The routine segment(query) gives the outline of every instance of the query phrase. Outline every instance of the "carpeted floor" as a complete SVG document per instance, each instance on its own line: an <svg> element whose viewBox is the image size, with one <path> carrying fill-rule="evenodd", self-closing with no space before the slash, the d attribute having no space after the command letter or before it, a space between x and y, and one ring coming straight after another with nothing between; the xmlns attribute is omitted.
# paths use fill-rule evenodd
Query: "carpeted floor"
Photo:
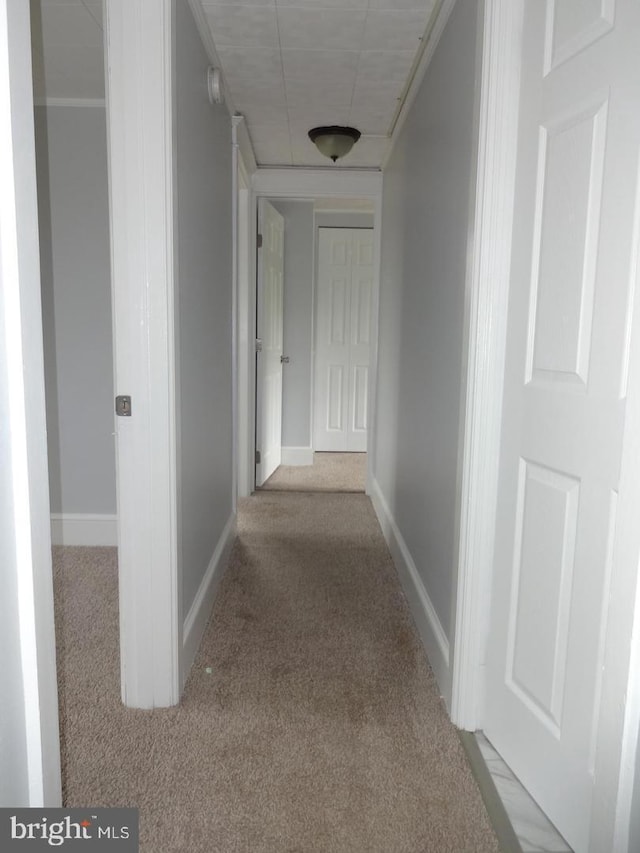
<svg viewBox="0 0 640 853"><path fill-rule="evenodd" d="M212 618L179 708L149 712L124 709L119 702L116 557L114 549L55 548L55 563L65 800L67 806L139 806L142 853L491 853L499 848L456 733L446 716L368 498L363 495L261 493L242 502L238 538L227 573L222 579Z"/></svg>
<svg viewBox="0 0 640 853"><path fill-rule="evenodd" d="M364 492L366 481L366 453L343 453L315 452L313 466L279 466L263 486L262 490L279 491L357 492Z"/></svg>

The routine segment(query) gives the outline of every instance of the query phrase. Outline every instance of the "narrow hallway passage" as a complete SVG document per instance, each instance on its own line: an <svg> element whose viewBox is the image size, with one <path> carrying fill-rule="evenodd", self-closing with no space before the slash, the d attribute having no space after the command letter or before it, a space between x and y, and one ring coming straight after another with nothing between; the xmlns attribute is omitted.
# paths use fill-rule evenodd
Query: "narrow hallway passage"
<svg viewBox="0 0 640 853"><path fill-rule="evenodd" d="M330 853L496 853L498 846L455 730L447 718L368 497L355 494L262 493L241 502L238 537L228 570L221 582L211 620L179 708L149 712L126 709L120 705L117 642L117 578L115 549L56 548L55 564L65 797L66 805L134 805L140 807L141 851L159 853Z"/></svg>

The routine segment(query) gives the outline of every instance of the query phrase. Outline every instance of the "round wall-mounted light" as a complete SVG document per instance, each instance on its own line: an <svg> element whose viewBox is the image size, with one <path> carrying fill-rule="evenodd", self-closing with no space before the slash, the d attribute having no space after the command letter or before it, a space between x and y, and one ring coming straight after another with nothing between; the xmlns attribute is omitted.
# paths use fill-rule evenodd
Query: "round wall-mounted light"
<svg viewBox="0 0 640 853"><path fill-rule="evenodd" d="M344 156L350 152L354 144L359 140L361 133L356 129L349 127L331 126L313 128L308 134L311 140L322 154L328 157L335 163L337 159Z"/></svg>
<svg viewBox="0 0 640 853"><path fill-rule="evenodd" d="M207 84L209 100L212 105L215 104L219 105L223 104L225 99L224 92L224 87L221 73L219 69L212 66L209 66L207 70Z"/></svg>

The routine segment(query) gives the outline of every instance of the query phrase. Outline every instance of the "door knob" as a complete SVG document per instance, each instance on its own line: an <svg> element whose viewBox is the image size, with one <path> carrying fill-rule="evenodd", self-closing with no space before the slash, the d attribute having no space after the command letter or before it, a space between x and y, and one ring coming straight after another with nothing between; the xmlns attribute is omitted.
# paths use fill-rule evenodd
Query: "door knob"
<svg viewBox="0 0 640 853"><path fill-rule="evenodd" d="M288 364L290 361L290 357L282 355L280 357L280 362L283 364Z"/></svg>

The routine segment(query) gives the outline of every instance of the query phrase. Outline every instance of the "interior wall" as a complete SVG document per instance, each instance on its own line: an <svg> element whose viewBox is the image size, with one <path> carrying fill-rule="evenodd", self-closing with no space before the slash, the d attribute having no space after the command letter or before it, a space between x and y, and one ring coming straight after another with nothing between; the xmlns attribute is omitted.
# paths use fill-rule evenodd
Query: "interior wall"
<svg viewBox="0 0 640 853"><path fill-rule="evenodd" d="M313 333L313 304L314 224L313 201L285 201L275 200L271 203L283 215L285 222L284 257L283 353L290 358L290 362L284 365L283 375L282 430L282 446L287 447L312 447L311 418L311 384Z"/></svg>
<svg viewBox="0 0 640 853"><path fill-rule="evenodd" d="M418 604L431 635L439 639L441 666L434 667L442 682L448 674L448 644L452 635L452 600L456 579L458 460L463 362L466 269L471 210L470 193L477 129L475 110L476 60L479 4L473 0L458 0L384 174L379 323L379 360L373 476L391 522L395 527ZM449 685L439 684L446 695Z"/></svg>
<svg viewBox="0 0 640 853"><path fill-rule="evenodd" d="M176 10L176 76L177 126L176 204L177 220L177 348L181 542L184 617L189 612L223 532L232 515L232 195L231 121L226 107L209 105L206 81L209 62L187 0L178 0Z"/></svg>
<svg viewBox="0 0 640 853"><path fill-rule="evenodd" d="M106 123L105 107L52 106L35 109L39 217L50 493L52 513L115 515L116 495L113 398L113 366Z"/></svg>

